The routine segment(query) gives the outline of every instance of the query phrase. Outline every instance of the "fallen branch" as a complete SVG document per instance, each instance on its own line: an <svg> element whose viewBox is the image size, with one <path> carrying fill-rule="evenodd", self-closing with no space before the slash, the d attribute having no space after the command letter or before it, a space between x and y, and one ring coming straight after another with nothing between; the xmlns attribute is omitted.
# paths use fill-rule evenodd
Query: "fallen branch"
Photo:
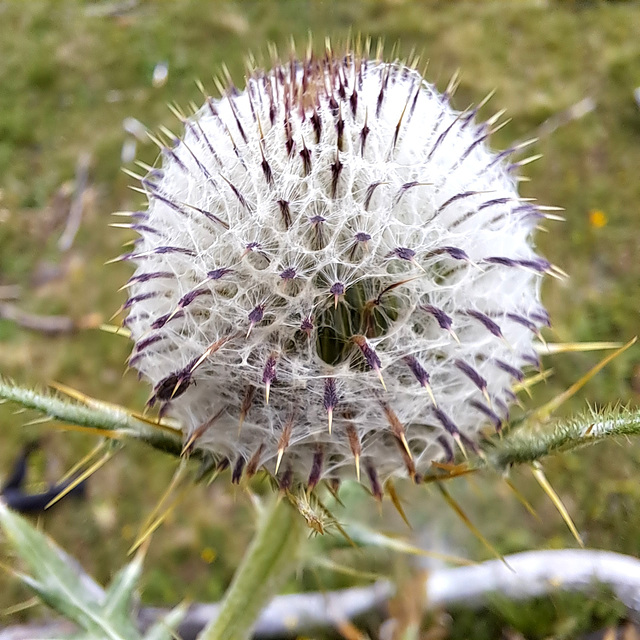
<svg viewBox="0 0 640 640"><path fill-rule="evenodd" d="M38 315L29 313L23 311L13 304L0 302L0 318L9 320L24 328L48 334L66 334L71 333L77 329L76 324L73 319L67 316L59 315Z"/></svg>
<svg viewBox="0 0 640 640"><path fill-rule="evenodd" d="M68 251L71 247L78 231L80 227L83 210L83 199L88 180L88 176L91 159L91 153L84 152L79 156L76 168L75 185L75 189L68 216L66 226L63 233L58 242L58 248L63 252Z"/></svg>
<svg viewBox="0 0 640 640"><path fill-rule="evenodd" d="M102 315L95 313L91 313L77 319L63 315L42 315L29 313L22 310L14 304L0 301L0 319L4 319L9 320L26 329L52 335L68 334L80 330L94 328L100 325L102 321Z"/></svg>
<svg viewBox="0 0 640 640"><path fill-rule="evenodd" d="M611 589L618 599L636 616L640 616L640 559L608 551L581 549L564 549L523 552L504 557L509 567L501 560L492 560L474 565L433 571L427 579L427 598L429 607L450 606L457 605L471 607L483 606L493 594L499 594L513 600L524 600L561 591L587 592L596 585L603 585Z"/></svg>
<svg viewBox="0 0 640 640"><path fill-rule="evenodd" d="M528 552L505 556L511 570L501 560L491 560L471 566L433 570L426 579L424 610L457 606L477 608L487 604L495 594L519 601L563 591L587 593L599 584L609 587L635 618L640 616L640 560L613 552L592 550L548 550ZM276 596L260 615L253 637L258 640L295 638L299 636L319 634L338 637L337 624L345 620L360 621L387 615L387 604L394 594L394 586L383 580L368 586L323 593L311 593ZM56 621L46 624L10 626L0 632L0 640L28 640L34 638L52 638L70 630L68 623ZM196 604L191 606L178 631L182 640L194 640L199 632L218 612L218 604ZM168 613L166 608L143 607L138 613L138 625L143 630Z"/></svg>
<svg viewBox="0 0 640 640"><path fill-rule="evenodd" d="M0 300L15 300L19 298L21 293L21 289L19 285L0 285Z"/></svg>

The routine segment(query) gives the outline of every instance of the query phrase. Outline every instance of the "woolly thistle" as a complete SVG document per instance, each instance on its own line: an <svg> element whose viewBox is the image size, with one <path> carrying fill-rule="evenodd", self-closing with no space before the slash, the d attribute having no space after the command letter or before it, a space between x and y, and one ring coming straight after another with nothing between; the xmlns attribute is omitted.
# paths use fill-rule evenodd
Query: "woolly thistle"
<svg viewBox="0 0 640 640"><path fill-rule="evenodd" d="M185 134L162 148L162 167L151 169L141 182L150 203L129 225L141 235L133 252L121 257L138 265L128 284L127 321L135 344L129 364L154 385L150 405L155 403L182 423L186 441L212 454L219 466L231 466L234 482L264 467L283 487L360 476L360 467L377 498L387 477L406 474L417 481L433 461L453 458L455 445L475 450L482 428L490 422L499 430L514 399L512 383L523 378L523 367L538 364L533 341L549 318L539 299L540 279L552 266L534 253L530 237L543 209L519 197L514 174L521 163L507 162L518 146L496 154L485 145L500 115L477 125L477 107L458 113L449 104L451 90L440 95L416 70L400 62L386 63L349 52L340 58L329 51L323 58L292 59L268 72L251 70L243 92L229 84L221 99L210 99L191 118L180 115Z"/></svg>

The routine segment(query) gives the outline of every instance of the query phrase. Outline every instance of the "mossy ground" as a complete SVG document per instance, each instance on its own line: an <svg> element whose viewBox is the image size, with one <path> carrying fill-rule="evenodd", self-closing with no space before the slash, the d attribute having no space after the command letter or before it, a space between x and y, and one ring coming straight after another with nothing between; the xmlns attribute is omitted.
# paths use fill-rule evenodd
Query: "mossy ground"
<svg viewBox="0 0 640 640"><path fill-rule="evenodd" d="M492 140L495 147L542 134L532 151L545 157L526 169L532 181L523 185L523 195L566 208L566 223L546 223L549 232L537 235L542 253L572 275L568 282L547 281L543 295L555 324L547 338L560 341L626 340L637 334L640 323L640 111L632 92L640 83L640 5L635 3L402 1L300 2L210 2L191 0L128 3L60 0L16 0L0 5L0 285L20 285L19 305L29 312L80 317L97 312L107 319L125 298L117 289L127 279L128 265L103 266L131 236L108 228L111 211L137 208L142 202L120 170L120 151L125 138L121 121L131 115L152 128L163 124L178 129L166 105L201 101L194 79L215 91L211 77L225 64L240 83L247 50L267 59L268 41L288 51L291 36L303 47L311 30L319 47L327 34L339 43L350 32L384 38L389 51L398 39L402 54L414 49L431 62L426 76L443 89L457 68L462 78L454 103L461 109L496 89L493 110L506 108L513 121ZM174 603L184 598L219 598L250 536L252 516L242 490L231 491L224 481L189 494L154 540L146 566L144 600L151 603ZM134 447L123 451L90 481L90 502L67 502L41 518L42 525L101 581L122 565L135 532L170 480L173 470L165 457ZM93 330L54 338L26 331L0 319L0 373L32 385L58 380L89 394L140 409L149 390L131 374L121 377L129 348L128 340ZM623 441L550 461L545 469L590 545L640 555L640 491L635 478L640 448ZM540 521L528 516L505 485L493 477L458 483L451 488L483 532L503 551L573 544L563 522L523 470L513 478L541 514ZM56 478L94 444L89 438L21 424L32 418L0 405L0 469L4 472L23 441L46 433L46 459L39 457L34 476ZM640 396L640 352L637 347L622 355L561 410L567 414L591 403L637 402ZM436 494L411 496L410 518L431 523L432 540L446 540L450 549L477 559L485 554L450 513L440 518L444 505ZM82 225L71 251L62 254L56 245L66 221L76 164L83 151L92 154ZM546 359L556 375L535 394L537 403L569 385L599 359L597 354L573 354ZM595 100L596 110L545 135L545 122L587 97ZM502 614L503 625L518 628L518 616L531 638L559 631L547 619L535 630L525 608ZM8 578L0 576L0 610L28 596ZM152 88L153 67L163 60L170 65L166 86ZM156 150L150 145L139 145L138 158L153 163ZM542 608L545 616L568 617L566 608ZM122 4L122 13L108 11Z"/></svg>

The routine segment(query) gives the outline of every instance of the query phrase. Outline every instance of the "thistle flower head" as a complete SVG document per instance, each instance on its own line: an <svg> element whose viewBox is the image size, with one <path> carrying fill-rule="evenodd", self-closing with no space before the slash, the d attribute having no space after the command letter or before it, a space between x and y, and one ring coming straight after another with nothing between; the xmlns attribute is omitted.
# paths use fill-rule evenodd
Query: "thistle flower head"
<svg viewBox="0 0 640 640"><path fill-rule="evenodd" d="M127 323L135 343L130 362L153 386L151 401L182 421L186 439L211 452L219 463L231 466L234 481L263 467L285 487L362 475L378 497L385 477L405 474L417 480L434 460L452 458L455 447L475 449L481 427L492 422L498 430L514 397L511 388L524 366L536 362L532 339L549 319L539 300L539 283L550 264L535 254L529 238L541 212L518 196L510 150L495 154L485 145L496 120L477 124L475 108L460 113L413 69L397 62L386 64L351 53L339 58L329 53L323 58L293 59L269 72L251 71L243 91L229 86L221 99L208 98L200 111L183 120L184 133L162 149L163 162L141 181L150 204L131 224L140 235L134 251L124 256L138 266L128 284Z"/></svg>

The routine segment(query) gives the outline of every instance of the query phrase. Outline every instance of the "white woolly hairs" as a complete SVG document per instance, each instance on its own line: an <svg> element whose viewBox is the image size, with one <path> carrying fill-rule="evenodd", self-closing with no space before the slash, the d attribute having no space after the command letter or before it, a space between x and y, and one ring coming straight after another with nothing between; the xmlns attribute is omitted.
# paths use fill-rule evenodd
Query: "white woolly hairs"
<svg viewBox="0 0 640 640"><path fill-rule="evenodd" d="M400 63L385 64L348 53L344 57L304 58L267 72L253 71L243 92L231 86L220 100L209 99L193 117L183 118L184 136L163 149L163 164L142 180L150 205L130 225L141 234L133 253L122 256L138 266L128 284L127 323L135 343L130 364L155 386L151 400L182 422L185 433L221 465L231 465L234 482L264 467L284 487L355 476L364 468L373 493L380 498L382 480L391 475L408 475L417 481L433 460L452 459L455 444L475 450L479 431L488 421L499 429L514 398L511 387L526 365L537 365L532 339L549 319L539 300L539 283L551 265L533 252L530 236L541 212L518 196L513 173L519 164L506 164L512 149L495 155L485 143L497 118L477 125L475 109L460 113L414 70Z"/></svg>

